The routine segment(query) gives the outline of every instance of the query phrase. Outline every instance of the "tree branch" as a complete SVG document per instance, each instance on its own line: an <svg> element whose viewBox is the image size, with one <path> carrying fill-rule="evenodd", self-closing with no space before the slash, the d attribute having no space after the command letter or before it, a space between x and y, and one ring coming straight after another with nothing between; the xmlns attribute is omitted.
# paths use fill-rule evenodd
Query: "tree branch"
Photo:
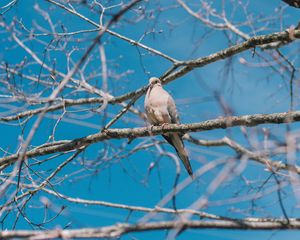
<svg viewBox="0 0 300 240"><path fill-rule="evenodd" d="M281 32L259 36L251 38L243 43L232 46L223 50L210 55L192 60L187 61L183 61L175 65L181 66L185 66L173 73L163 79L163 84L168 83L190 72L195 68L202 67L209 64L232 56L260 45L263 45L269 43L281 41L292 41L289 36L289 34L286 30ZM47 108L45 112L51 112L69 106L85 104L96 103L103 103L103 98L98 99L96 98L88 98L86 99L70 100L66 100L62 103L56 104ZM121 103L127 100L134 98L138 99L141 96L147 91L148 85L134 91L117 97L108 96L108 103ZM45 111L45 107L41 107L36 109L23 112L13 116L1 117L0 120L3 121L10 121L17 120L24 117L29 116L35 115ZM296 38L300 38L300 30L295 30L294 37ZM123 107L127 107L124 104Z"/></svg>
<svg viewBox="0 0 300 240"><path fill-rule="evenodd" d="M121 236L128 233L140 232L158 230L174 229L179 226L185 229L228 229L251 230L283 230L300 229L300 219L289 219L289 224L286 220L278 219L274 219L271 221L261 221L255 222L244 220L238 220L234 221L228 220L196 221L165 221L145 223L135 224L130 224L122 223L109 226L94 228L87 228L67 230L58 229L41 231L42 230L28 230L6 231L0 232L0 236L2 239L21 238L46 239L62 238L66 239L73 238L113 238Z"/></svg>
<svg viewBox="0 0 300 240"><path fill-rule="evenodd" d="M134 46L137 46L146 50L154 54L164 58L176 64L177 60L165 54L138 41L136 41L118 33L113 31L109 29L103 29L103 26L100 25L90 19L79 13L73 9L69 8L68 7L53 0L45 0L48 2L56 6L61 8L70 13L80 18L101 30L103 30L109 34L120 39L125 41Z"/></svg>
<svg viewBox="0 0 300 240"><path fill-rule="evenodd" d="M284 2L291 6L296 8L300 8L300 1L298 0L283 0Z"/></svg>
<svg viewBox="0 0 300 240"><path fill-rule="evenodd" d="M262 124L280 124L300 121L300 111L295 111L293 112L287 112L267 114L259 114L239 116L235 116L215 119L197 123L185 124L172 124L161 126L152 126L151 129L147 127L135 128L109 129L103 132L72 140L64 140L60 142L55 142L52 144L43 145L26 152L26 157L29 158L51 154L58 152L62 152L73 151L82 147L85 147L94 143L109 139L119 139L126 138L131 139L148 136L159 135L163 133L176 132L186 133L187 132L198 132L219 129L223 129L238 126L246 126L250 127ZM0 166L6 165L15 162L18 158L19 154L13 154L6 157L0 158ZM290 169L289 165L278 162L274 167L280 169ZM300 172L297 166L296 171Z"/></svg>

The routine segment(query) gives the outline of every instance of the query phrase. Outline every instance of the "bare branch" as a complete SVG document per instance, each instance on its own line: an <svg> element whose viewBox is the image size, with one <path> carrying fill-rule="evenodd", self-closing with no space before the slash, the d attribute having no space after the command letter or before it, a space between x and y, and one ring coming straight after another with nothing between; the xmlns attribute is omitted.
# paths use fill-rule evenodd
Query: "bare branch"
<svg viewBox="0 0 300 240"><path fill-rule="evenodd" d="M300 8L300 1L298 0L283 0L283 1L291 6L298 8Z"/></svg>
<svg viewBox="0 0 300 240"><path fill-rule="evenodd" d="M217 61L222 60L242 52L261 45L274 42L283 41L290 41L288 32L284 31L282 32L260 36L251 38L243 43L230 47L205 57L198 58L198 59L180 62L175 66L184 66L182 68L171 74L170 74L163 79L163 84L166 84L178 78L183 76L191 71L195 68L203 67L209 64ZM4 117L0 118L0 120L5 121L10 121L17 120L24 117L29 116L35 115L44 111L49 112L57 110L68 106L85 104L96 103L103 103L104 99L90 98L88 99L66 100L62 103L51 106L38 108L38 109L23 112L18 114L14 116ZM110 96L109 94L108 103L121 103L129 99L136 98L135 101L147 91L148 85L134 91L117 97ZM300 30L295 30L295 38L300 38ZM126 109L129 107L125 103L121 105ZM133 109L136 113L140 114ZM67 77L64 74L63 77ZM41 61L38 59L39 63Z"/></svg>
<svg viewBox="0 0 300 240"><path fill-rule="evenodd" d="M226 220L198 221L166 221L137 224L129 224L121 223L114 225L96 228L87 228L68 230L64 230L60 229L43 231L36 230L2 231L0 235L3 239L19 238L42 239L69 238L113 238L121 236L128 233L140 232L154 230L159 230L176 229L179 225L186 229L228 229L251 230L283 230L300 229L300 220L291 218L288 224L286 220L279 219L275 219L271 221L265 221L253 222L245 220L233 221Z"/></svg>
<svg viewBox="0 0 300 240"><path fill-rule="evenodd" d="M55 142L54 146L48 145L43 147L39 147L29 151L26 153L26 157L28 158L61 152L73 151L97 142L110 139L116 139L127 138L131 139L141 137L157 135L170 132L179 132L183 133L190 132L198 132L216 129L223 129L238 126L246 126L251 127L263 124L282 124L300 121L300 111L293 112L266 114L244 115L239 117L235 116L210 120L202 122L189 124L171 124L163 126L152 126L150 130L148 127L138 128L108 129L103 132L70 141L65 140L60 144L59 142ZM18 158L19 154L14 154L6 157L0 158L0 166L1 166L13 163ZM274 167L278 169L284 169L289 170L290 168L288 165L278 162ZM297 166L295 171L300 172Z"/></svg>

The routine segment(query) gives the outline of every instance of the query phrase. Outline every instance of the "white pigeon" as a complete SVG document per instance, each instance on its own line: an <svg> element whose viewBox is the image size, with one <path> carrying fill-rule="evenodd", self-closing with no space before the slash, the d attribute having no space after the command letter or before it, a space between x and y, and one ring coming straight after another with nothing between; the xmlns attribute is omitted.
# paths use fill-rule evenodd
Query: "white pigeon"
<svg viewBox="0 0 300 240"><path fill-rule="evenodd" d="M176 106L174 101L170 94L162 88L161 82L159 78L153 77L149 79L150 85L145 97L144 105L147 118L150 124L154 125L173 124L179 124L179 118L177 112ZM182 138L182 134L178 133L168 133L161 135L166 139L168 143L172 145L176 151L179 157L182 161L186 169L190 176L193 176L193 172L190 164L188 155L184 147L184 144Z"/></svg>

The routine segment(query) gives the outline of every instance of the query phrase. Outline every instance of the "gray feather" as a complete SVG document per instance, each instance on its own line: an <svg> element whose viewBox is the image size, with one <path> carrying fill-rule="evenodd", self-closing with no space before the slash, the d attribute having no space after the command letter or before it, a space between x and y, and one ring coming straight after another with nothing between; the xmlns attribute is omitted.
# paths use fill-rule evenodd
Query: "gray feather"
<svg viewBox="0 0 300 240"><path fill-rule="evenodd" d="M147 118L150 124L156 125L169 124L180 124L179 118L176 107L175 102L168 92L163 89L161 84L158 78L150 78L150 86L145 97L144 105ZM182 161L188 173L192 176L193 174L188 155L184 147L184 144L182 138L182 134L178 133L170 133L162 135L167 141L176 150L177 154Z"/></svg>

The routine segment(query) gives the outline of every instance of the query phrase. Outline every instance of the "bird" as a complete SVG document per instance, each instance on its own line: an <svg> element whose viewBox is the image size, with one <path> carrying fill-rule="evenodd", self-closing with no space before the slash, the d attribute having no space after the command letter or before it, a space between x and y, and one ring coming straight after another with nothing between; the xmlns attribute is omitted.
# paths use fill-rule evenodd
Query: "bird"
<svg viewBox="0 0 300 240"><path fill-rule="evenodd" d="M165 90L163 89L162 84L160 79L156 77L151 77L149 80L149 87L145 97L144 106L147 117L148 122L153 125L158 126L162 126L166 124L180 124L179 118L174 100L170 94ZM193 173L192 169L187 152L184 146L183 138L183 134L177 133L164 133L162 135L169 144L173 146L182 162L189 175L193 178Z"/></svg>

